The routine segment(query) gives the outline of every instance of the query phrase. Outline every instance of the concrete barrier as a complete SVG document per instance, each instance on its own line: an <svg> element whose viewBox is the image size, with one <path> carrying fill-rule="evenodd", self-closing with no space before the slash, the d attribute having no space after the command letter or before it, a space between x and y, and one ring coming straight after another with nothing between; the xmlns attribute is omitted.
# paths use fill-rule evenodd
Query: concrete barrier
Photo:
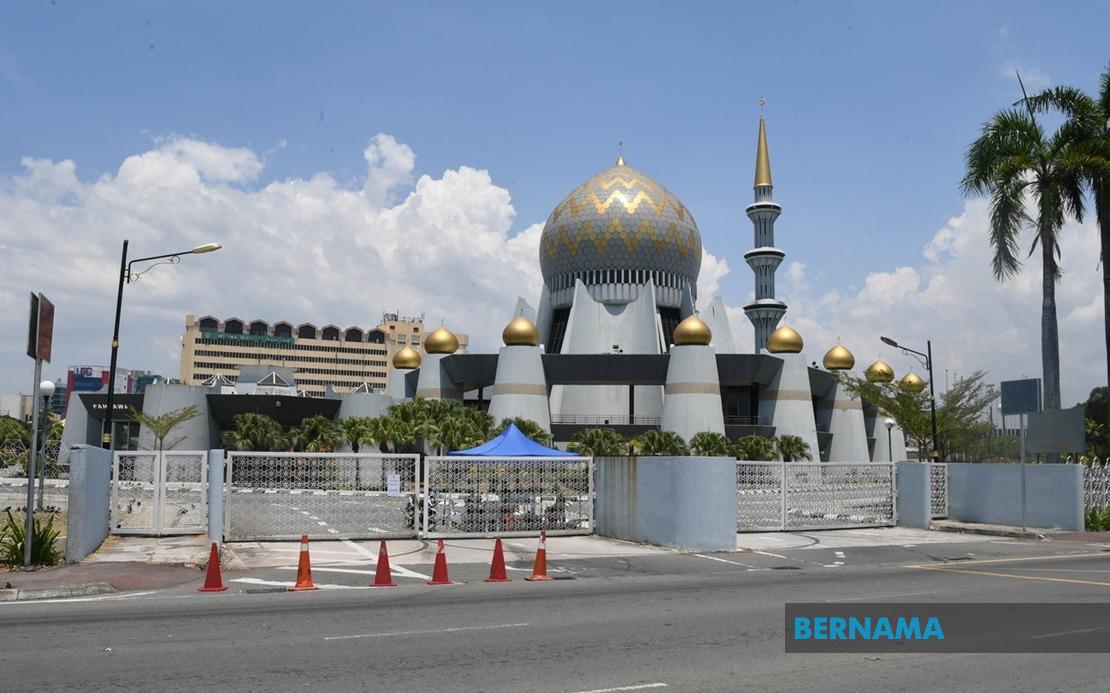
<svg viewBox="0 0 1110 693"><path fill-rule="evenodd" d="M76 563L97 549L108 535L110 520L110 492L112 461L109 451L95 446L81 445L70 451L70 470L65 557L66 563Z"/></svg>
<svg viewBox="0 0 1110 693"><path fill-rule="evenodd" d="M729 457L617 457L595 459L595 520L596 534L634 541L640 541L683 550L734 550L736 545L736 497L735 460Z"/></svg>
<svg viewBox="0 0 1110 693"><path fill-rule="evenodd" d="M919 528L928 528L931 521L930 465L916 462L898 462L896 466L897 511L896 516L897 525Z"/></svg>
<svg viewBox="0 0 1110 693"><path fill-rule="evenodd" d="M208 451L208 471L207 475L208 483L208 534L211 541L223 544L224 512L225 473L226 468L225 459L225 452L222 448Z"/></svg>
<svg viewBox="0 0 1110 693"><path fill-rule="evenodd" d="M949 463L949 519L967 522L1018 526L1022 524L1021 509L1021 464L995 464ZM1029 527L1062 529L1080 531L1084 528L1083 465L1045 464L1031 464L1026 466L1027 479L1027 523Z"/></svg>

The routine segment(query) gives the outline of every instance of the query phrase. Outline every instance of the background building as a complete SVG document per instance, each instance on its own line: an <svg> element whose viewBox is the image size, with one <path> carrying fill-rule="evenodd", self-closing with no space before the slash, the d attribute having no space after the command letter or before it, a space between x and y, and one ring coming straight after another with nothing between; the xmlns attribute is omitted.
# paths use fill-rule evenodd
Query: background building
<svg viewBox="0 0 1110 693"><path fill-rule="evenodd" d="M57 382L55 394L51 403L51 409L64 416L73 393L94 393L106 391L110 370L109 366L89 365L72 365L67 368L66 382L63 386ZM136 392L138 384L159 377L148 371L123 369L117 367L116 372L115 393L126 394ZM60 412L57 401L60 397Z"/></svg>
<svg viewBox="0 0 1110 693"><path fill-rule="evenodd" d="M408 317L388 312L377 327L366 330L355 325L344 329L330 323L320 328L311 323L295 324L283 321L271 324L261 320L246 322L235 317L222 321L212 316L197 317L188 314L182 339L181 380L184 384L199 385L218 375L236 383L241 368L245 366L263 366L289 369L296 377L296 387L308 395L323 396L329 386L336 392L350 392L358 388L385 391L392 354L405 346L422 347L424 326L422 317ZM466 337L460 335L460 341L465 345Z"/></svg>

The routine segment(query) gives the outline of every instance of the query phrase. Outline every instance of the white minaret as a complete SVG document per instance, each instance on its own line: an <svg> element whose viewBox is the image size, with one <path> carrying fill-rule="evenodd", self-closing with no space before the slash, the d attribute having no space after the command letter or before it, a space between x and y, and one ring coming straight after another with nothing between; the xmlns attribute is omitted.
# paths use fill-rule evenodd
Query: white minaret
<svg viewBox="0 0 1110 693"><path fill-rule="evenodd" d="M710 345L712 337L711 329L695 314L682 321L674 330L674 344L670 350L662 410L661 429L676 433L688 442L696 434L702 432L724 433L724 426L720 392L720 384L714 347Z"/></svg>
<svg viewBox="0 0 1110 693"><path fill-rule="evenodd" d="M807 361L802 351L804 344L801 336L788 325L783 325L769 335L765 350L782 361L782 365L768 386L760 393L759 414L773 425L777 435L789 434L800 437L808 445L812 462L820 461L820 448L814 412Z"/></svg>
<svg viewBox="0 0 1110 693"><path fill-rule="evenodd" d="M527 317L519 316L506 325L502 335L504 346L499 350L493 392L488 412L496 425L505 418L520 417L533 420L549 433L551 432L548 393L539 344L540 336L537 328Z"/></svg>
<svg viewBox="0 0 1110 693"><path fill-rule="evenodd" d="M826 410L829 423L829 430L832 435L828 457L829 462L867 462L872 459L868 449L865 423L863 414L862 403L858 397L852 395L839 380L834 385L831 393L820 406ZM850 351L838 343L826 353L823 360L824 367L831 371L847 371L854 367L856 361Z"/></svg>
<svg viewBox="0 0 1110 693"><path fill-rule="evenodd" d="M771 198L773 190L764 118L760 115L754 187L754 202L746 208L746 213L754 226L754 247L744 255L755 276L755 300L745 306L744 310L754 327L754 353L758 353L766 347L768 336L775 330L788 306L775 298L775 273L785 256L784 252L774 246L774 224L783 208ZM761 107L765 101L760 98Z"/></svg>
<svg viewBox="0 0 1110 693"><path fill-rule="evenodd" d="M456 336L444 327L440 327L425 337L424 346L426 354L422 362L418 378L416 396L426 399L447 399L462 400L462 393L452 382L441 363L442 359L456 352L459 346Z"/></svg>
<svg viewBox="0 0 1110 693"><path fill-rule="evenodd" d="M387 393L393 398L394 402L400 402L411 397L414 393L409 391L407 384L406 376L421 365L421 358L418 352L411 347L407 345L395 353L392 360L393 369L389 373L387 383Z"/></svg>

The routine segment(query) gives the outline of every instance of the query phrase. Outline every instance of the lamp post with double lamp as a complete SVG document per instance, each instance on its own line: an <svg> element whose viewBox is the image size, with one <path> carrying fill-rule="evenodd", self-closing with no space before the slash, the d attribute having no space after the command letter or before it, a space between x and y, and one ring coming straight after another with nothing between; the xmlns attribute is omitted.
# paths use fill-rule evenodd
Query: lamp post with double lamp
<svg viewBox="0 0 1110 693"><path fill-rule="evenodd" d="M178 264L181 260L181 256L192 254L200 254L218 251L222 246L218 243L207 243L186 251L138 258L129 262L127 258L129 241L124 239L123 243L114 324L106 403L105 424L101 441L104 448L114 451L114 438L113 423L115 386L119 340L119 332L124 285L136 280L149 269L161 264ZM160 260L139 273L132 273L132 265L137 263Z"/></svg>
<svg viewBox="0 0 1110 693"><path fill-rule="evenodd" d="M927 353L920 352L900 344L889 337L881 336L881 341L886 344L918 357L928 371L929 375L932 439L932 450L930 456L931 462L936 462L938 457L937 446L937 426L933 371L933 362L931 354L931 340L927 340Z"/></svg>
<svg viewBox="0 0 1110 693"><path fill-rule="evenodd" d="M893 463L892 434L892 430L896 422L890 418L886 418L884 424L888 433L888 461Z"/></svg>

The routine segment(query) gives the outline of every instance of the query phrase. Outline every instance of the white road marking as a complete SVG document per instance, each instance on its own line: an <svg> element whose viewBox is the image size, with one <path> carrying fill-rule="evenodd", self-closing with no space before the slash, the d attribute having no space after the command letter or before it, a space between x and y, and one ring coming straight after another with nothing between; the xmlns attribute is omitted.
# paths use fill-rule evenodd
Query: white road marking
<svg viewBox="0 0 1110 693"><path fill-rule="evenodd" d="M294 586L295 582L274 581L255 578L238 578L230 580L230 582L267 586L288 587ZM371 589L370 587L329 584L317 584L316 586L321 589Z"/></svg>
<svg viewBox="0 0 1110 693"><path fill-rule="evenodd" d="M827 599L822 601L831 603L861 601L870 601L911 596L916 596L932 594L928 592L916 592L912 593L902 593L875 595L869 595L857 597L844 597L833 599Z"/></svg>
<svg viewBox="0 0 1110 693"><path fill-rule="evenodd" d="M391 564L391 572L397 576L419 578L419 579L430 580L431 576L415 572L402 566L396 566ZM376 553L349 540L342 540L342 543L352 549L366 557L374 564L376 564L377 555Z"/></svg>
<svg viewBox="0 0 1110 693"><path fill-rule="evenodd" d="M102 601L109 600L122 600L134 597L144 596L154 594L156 591L144 591L119 595L113 594L89 597L55 598L55 599L21 600L0 602L0 606L32 604L65 603Z"/></svg>
<svg viewBox="0 0 1110 693"><path fill-rule="evenodd" d="M750 565L741 562L733 561L717 557L709 556L701 554L693 554L695 556L732 565L744 567L751 571L757 571L770 570L768 569Z"/></svg>
<svg viewBox="0 0 1110 693"><path fill-rule="evenodd" d="M753 553L775 557L780 559L789 560L788 557L781 555L764 551L754 551Z"/></svg>
<svg viewBox="0 0 1110 693"><path fill-rule="evenodd" d="M1096 632L1094 631L1104 630L1110 626L1104 626L1100 627L1096 627L1072 630L1060 632L1044 634L1029 637L1032 639L1040 639L1060 636Z"/></svg>
<svg viewBox="0 0 1110 693"><path fill-rule="evenodd" d="M838 558L844 558L845 556L844 552L842 551L835 551L835 556Z"/></svg>
<svg viewBox="0 0 1110 693"><path fill-rule="evenodd" d="M580 691L576 693L615 693L623 691L632 691L668 687L668 684L660 682L657 683L643 684L601 689L594 689L587 691Z"/></svg>
<svg viewBox="0 0 1110 693"><path fill-rule="evenodd" d="M419 630L395 632L360 634L323 637L324 641L370 638L446 633L524 627L529 626L529 623L513 623L505 624L482 626L456 627L437 629Z"/></svg>

